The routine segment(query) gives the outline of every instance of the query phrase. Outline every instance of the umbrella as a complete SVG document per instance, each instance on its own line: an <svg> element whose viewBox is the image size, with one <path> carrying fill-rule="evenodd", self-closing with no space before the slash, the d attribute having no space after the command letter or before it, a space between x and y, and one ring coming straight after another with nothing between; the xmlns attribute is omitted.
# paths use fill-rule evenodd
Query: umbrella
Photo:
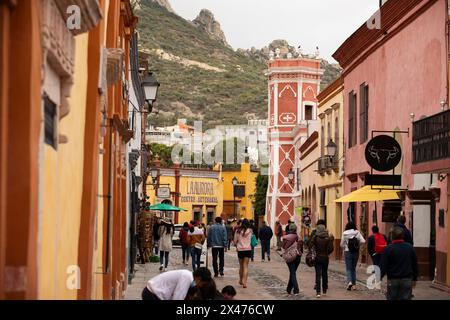
<svg viewBox="0 0 450 320"><path fill-rule="evenodd" d="M158 211L188 211L186 210L178 207L163 203L159 203L161 204L157 204L152 206L151 205L149 209L151 210Z"/></svg>

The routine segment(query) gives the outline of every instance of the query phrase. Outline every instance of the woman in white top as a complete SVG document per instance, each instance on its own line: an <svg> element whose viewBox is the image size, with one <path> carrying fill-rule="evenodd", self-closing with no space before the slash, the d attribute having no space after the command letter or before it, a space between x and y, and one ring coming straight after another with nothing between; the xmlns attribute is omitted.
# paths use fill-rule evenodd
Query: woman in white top
<svg viewBox="0 0 450 320"><path fill-rule="evenodd" d="M155 277L148 281L147 285L144 289L142 293L142 300L184 300L190 288L193 284L193 280L194 280L192 272L185 270L176 270L163 273Z"/></svg>
<svg viewBox="0 0 450 320"><path fill-rule="evenodd" d="M159 237L160 235L159 243L160 257L160 261L161 265L159 269L161 272L164 268L164 272L167 269L169 260L169 254L172 250L172 240L174 233L174 227L170 220L164 220L159 230Z"/></svg>
<svg viewBox="0 0 450 320"><path fill-rule="evenodd" d="M348 283L347 290L356 290L356 267L358 262L359 256L359 245L366 242L361 233L357 230L356 225L352 222L348 222L342 235L341 240L341 246L344 250L346 269L347 279Z"/></svg>

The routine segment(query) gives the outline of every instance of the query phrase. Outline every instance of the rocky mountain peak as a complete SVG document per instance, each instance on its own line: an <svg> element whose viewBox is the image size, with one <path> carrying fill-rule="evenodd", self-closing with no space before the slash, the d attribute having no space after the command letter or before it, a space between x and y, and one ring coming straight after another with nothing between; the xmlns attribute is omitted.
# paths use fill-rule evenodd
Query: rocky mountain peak
<svg viewBox="0 0 450 320"><path fill-rule="evenodd" d="M220 23L216 20L212 12L206 9L202 9L197 18L193 22L196 26L202 29L208 33L211 37L219 41L225 45L229 46L226 39L224 32L222 31Z"/></svg>
<svg viewBox="0 0 450 320"><path fill-rule="evenodd" d="M171 6L169 2L169 0L151 0L154 2L158 4L162 7L166 8L169 12L174 13L175 13L175 12Z"/></svg>

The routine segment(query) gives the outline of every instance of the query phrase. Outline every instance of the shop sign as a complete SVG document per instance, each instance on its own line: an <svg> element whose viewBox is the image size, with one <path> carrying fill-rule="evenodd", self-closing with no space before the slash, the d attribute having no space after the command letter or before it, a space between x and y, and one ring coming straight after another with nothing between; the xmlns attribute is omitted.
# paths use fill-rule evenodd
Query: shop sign
<svg viewBox="0 0 450 320"><path fill-rule="evenodd" d="M368 142L365 151L365 156L366 160L370 167L377 171L384 172L392 170L399 164L402 156L402 151L400 146L398 142L393 137L386 135L378 135Z"/></svg>
<svg viewBox="0 0 450 320"><path fill-rule="evenodd" d="M170 196L171 192L170 187L159 187L157 190L157 197L162 199L166 199L170 198Z"/></svg>

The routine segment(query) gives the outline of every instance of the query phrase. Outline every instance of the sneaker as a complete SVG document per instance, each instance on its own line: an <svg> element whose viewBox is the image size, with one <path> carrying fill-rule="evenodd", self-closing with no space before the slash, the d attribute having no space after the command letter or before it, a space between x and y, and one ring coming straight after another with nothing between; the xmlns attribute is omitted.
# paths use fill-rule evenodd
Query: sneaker
<svg viewBox="0 0 450 320"><path fill-rule="evenodd" d="M220 276L223 277L224 277L224 273L220 273Z"/></svg>
<svg viewBox="0 0 450 320"><path fill-rule="evenodd" d="M353 291L357 290L356 285L352 285L352 289Z"/></svg>
<svg viewBox="0 0 450 320"><path fill-rule="evenodd" d="M218 278L218 274L214 274L214 278Z"/></svg>
<svg viewBox="0 0 450 320"><path fill-rule="evenodd" d="M164 267L163 266L162 264L159 269L159 271L162 271Z"/></svg>
<svg viewBox="0 0 450 320"><path fill-rule="evenodd" d="M262 258L261 262L265 262L264 258L263 260Z"/></svg>
<svg viewBox="0 0 450 320"><path fill-rule="evenodd" d="M318 294L317 293L316 298L320 298L321 296L322 295Z"/></svg>
<svg viewBox="0 0 450 320"><path fill-rule="evenodd" d="M268 256L268 261L271 261L270 256Z"/></svg>
<svg viewBox="0 0 450 320"><path fill-rule="evenodd" d="M327 295L327 292L325 291L323 291L322 295L325 296Z"/></svg>

